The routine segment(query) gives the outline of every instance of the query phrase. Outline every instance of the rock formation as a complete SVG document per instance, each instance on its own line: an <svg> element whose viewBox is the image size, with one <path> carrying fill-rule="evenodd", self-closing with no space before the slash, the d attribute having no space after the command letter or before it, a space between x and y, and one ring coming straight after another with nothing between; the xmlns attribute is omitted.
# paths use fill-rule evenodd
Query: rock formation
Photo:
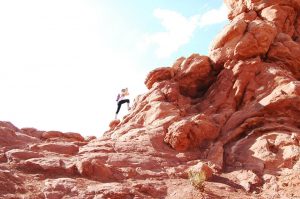
<svg viewBox="0 0 300 199"><path fill-rule="evenodd" d="M230 22L216 38L208 56L194 54L187 58L179 58L172 66L157 68L147 76L145 83L149 90L146 94L138 96L129 114L120 121L111 121L110 128L100 139L82 137L75 133L64 133L55 131L45 132L32 128L19 129L8 122L0 122L0 198L94 198L128 199L149 198L284 198L300 198L300 145L300 0L224 0L230 9L229 18ZM201 190L193 186L188 179L188 171L192 168L198 168L197 165L205 165L205 179Z"/></svg>

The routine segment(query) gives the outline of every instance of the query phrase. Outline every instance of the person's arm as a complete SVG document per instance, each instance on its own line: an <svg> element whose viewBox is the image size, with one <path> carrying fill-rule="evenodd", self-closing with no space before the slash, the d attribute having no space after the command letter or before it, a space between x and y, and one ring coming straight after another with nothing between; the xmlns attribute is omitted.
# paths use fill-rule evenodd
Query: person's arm
<svg viewBox="0 0 300 199"><path fill-rule="evenodd" d="M120 93L119 95L118 93L116 101L118 101L120 97Z"/></svg>

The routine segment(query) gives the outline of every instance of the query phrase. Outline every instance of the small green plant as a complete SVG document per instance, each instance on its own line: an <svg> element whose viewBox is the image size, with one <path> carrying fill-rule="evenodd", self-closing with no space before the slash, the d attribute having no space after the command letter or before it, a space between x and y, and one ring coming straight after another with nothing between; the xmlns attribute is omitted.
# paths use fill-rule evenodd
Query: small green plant
<svg viewBox="0 0 300 199"><path fill-rule="evenodd" d="M198 189L203 190L203 184L206 179L206 177L205 172L201 171L199 172L191 171L191 169L188 173L188 176L192 185Z"/></svg>

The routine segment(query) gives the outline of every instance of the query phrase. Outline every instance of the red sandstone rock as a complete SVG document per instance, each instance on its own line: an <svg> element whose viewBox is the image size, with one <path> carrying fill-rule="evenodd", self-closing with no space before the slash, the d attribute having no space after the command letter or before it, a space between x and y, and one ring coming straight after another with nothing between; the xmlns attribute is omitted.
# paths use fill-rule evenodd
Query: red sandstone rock
<svg viewBox="0 0 300 199"><path fill-rule="evenodd" d="M37 173L42 172L48 173L48 175L74 175L77 173L75 165L75 163L71 162L72 160L64 158L47 156L48 157L36 158L32 158L21 162L17 164L18 168L27 172L33 172Z"/></svg>
<svg viewBox="0 0 300 199"><path fill-rule="evenodd" d="M210 56L217 66L223 64L228 60L233 59L242 59L251 58L257 56L261 56L266 54L275 37L277 32L275 27L272 23L257 19L249 22L245 22L243 18L239 20L234 20L230 25L225 28L211 48Z"/></svg>
<svg viewBox="0 0 300 199"><path fill-rule="evenodd" d="M70 132L66 132L68 133L65 133L62 135L66 138L71 139L77 141L81 141L82 142L86 140L78 133Z"/></svg>
<svg viewBox="0 0 300 199"><path fill-rule="evenodd" d="M220 65L224 63L225 63L225 61L230 59L233 58L235 47L242 37L247 27L247 23L242 19L238 20L235 20L224 28L221 33L219 33L217 37L214 41L211 48L210 57L216 64L216 65Z"/></svg>
<svg viewBox="0 0 300 199"><path fill-rule="evenodd" d="M109 126L112 131L120 122L120 120L112 120L114 121L110 122Z"/></svg>
<svg viewBox="0 0 300 199"><path fill-rule="evenodd" d="M295 41L299 43L300 41L300 16L298 15L296 20L295 21L295 34L294 32Z"/></svg>
<svg viewBox="0 0 300 199"><path fill-rule="evenodd" d="M241 39L237 44L234 50L234 57L238 59L242 59L249 58L266 54L268 50L276 35L276 27L271 23L260 20L255 20L248 23L248 24L246 33L245 33Z"/></svg>
<svg viewBox="0 0 300 199"><path fill-rule="evenodd" d="M21 129L22 133L23 133L29 136L39 138L37 139L41 139L42 137L42 133L43 135L44 131L40 131L34 128L23 128Z"/></svg>
<svg viewBox="0 0 300 199"><path fill-rule="evenodd" d="M152 85L156 82L161 82L159 81L167 80L171 79L174 75L174 72L172 68L168 67L162 67L154 70L150 73L148 75L145 81L145 85L146 85L148 89L151 89Z"/></svg>
<svg viewBox="0 0 300 199"><path fill-rule="evenodd" d="M77 145L69 143L44 143L42 144L32 145L30 148L35 151L47 151L56 153L60 154L64 154L73 155L79 152L79 148Z"/></svg>
<svg viewBox="0 0 300 199"><path fill-rule="evenodd" d="M300 50L300 43L298 43L292 40L292 38L288 35L281 33L279 34L278 34L275 41L270 48L268 54L268 58L276 63L277 63L287 68L294 74L297 79L300 79L300 66L299 68L300 62L300 56L299 58Z"/></svg>
<svg viewBox="0 0 300 199"><path fill-rule="evenodd" d="M23 179L15 175L11 172L8 170L6 170L0 169L0 195L1 197L9 194L23 193L25 192L22 181Z"/></svg>
<svg viewBox="0 0 300 199"><path fill-rule="evenodd" d="M7 151L5 154L8 160L10 161L14 161L14 160L16 161L25 160L33 158L45 157L41 154L36 152L24 150L18 149L12 149L14 150Z"/></svg>
<svg viewBox="0 0 300 199"><path fill-rule="evenodd" d="M108 131L100 139L84 139L78 134L55 131L42 132L32 128L19 129L9 122L0 122L0 198L152 198L252 198L300 198L299 186L300 164L300 113L299 53L300 29L300 0L272 0L268 1L252 0L226 0L229 10L230 23L217 38L212 46L209 57L194 54L187 58L181 57L170 67L159 68L150 72L145 82L150 91L137 97L130 113L121 120L112 122ZM205 182L202 191L195 188L189 183L186 171L200 162L209 162L217 172ZM207 176L211 176L211 169L208 169Z"/></svg>
<svg viewBox="0 0 300 199"><path fill-rule="evenodd" d="M235 177L234 181L235 181L241 185L245 190L249 192L251 189L255 188L255 187L260 185L262 181L256 174L249 170L248 171L242 170L240 171L232 172L231 174Z"/></svg>
<svg viewBox="0 0 300 199"><path fill-rule="evenodd" d="M0 127L4 127L10 129L15 132L19 132L21 130L19 129L10 122L4 121L0 121Z"/></svg>
<svg viewBox="0 0 300 199"><path fill-rule="evenodd" d="M277 29L277 32L282 33L280 32L285 33L291 36L293 35L295 30L294 23L296 17L296 13L294 9L292 7L288 6L280 6L277 4L274 5L266 8L261 11L261 16L265 19L269 21L274 22Z"/></svg>
<svg viewBox="0 0 300 199"><path fill-rule="evenodd" d="M245 12L248 10L253 10L257 12L258 12L264 9L265 8L276 5L281 5L281 7L289 6L293 8L298 11L300 8L300 4L299 0L272 0L268 1L252 0L225 0L225 2L227 5L230 11L229 16L230 19L232 19L241 13Z"/></svg>
<svg viewBox="0 0 300 199"><path fill-rule="evenodd" d="M107 181L112 180L114 179L113 174L111 170L108 166L102 163L104 162L98 159L86 159L81 161L80 161L77 165L78 170L81 175L89 178L101 181Z"/></svg>
<svg viewBox="0 0 300 199"><path fill-rule="evenodd" d="M191 147L199 146L203 143L202 142L214 139L219 135L219 128L214 124L208 120L207 119L204 115L197 115L192 118L182 119L180 121L176 122L169 126L168 131L164 140L166 142L170 144L174 149L179 150L186 150Z"/></svg>
<svg viewBox="0 0 300 199"><path fill-rule="evenodd" d="M172 68L175 72L179 70L179 69L182 64L186 59L185 57L182 57L178 58L172 66Z"/></svg>
<svg viewBox="0 0 300 199"><path fill-rule="evenodd" d="M95 137L97 136L88 136L84 139L88 142L89 142L97 138Z"/></svg>
<svg viewBox="0 0 300 199"><path fill-rule="evenodd" d="M44 132L42 135L42 138L46 139L53 138L58 138L56 137L60 138L63 137L63 133L59 131L46 131L48 132Z"/></svg>
<svg viewBox="0 0 300 199"><path fill-rule="evenodd" d="M213 172L213 171L207 164L200 162L198 164L191 167L188 172L191 174L189 175L196 175L200 173L203 174L203 182L208 180L212 178Z"/></svg>
<svg viewBox="0 0 300 199"><path fill-rule="evenodd" d="M62 198L66 195L74 196L74 197L78 196L77 184L76 180L69 178L60 178L56 179L49 179L45 180L44 184L43 193L45 198L53 199L58 198Z"/></svg>
<svg viewBox="0 0 300 199"><path fill-rule="evenodd" d="M175 80L178 82L180 90L183 95L186 95L192 97L196 97L201 90L206 88L210 82L210 74L212 70L209 58L205 56L201 56L197 54L194 54L189 57L183 61L176 71Z"/></svg>
<svg viewBox="0 0 300 199"><path fill-rule="evenodd" d="M24 134L17 132L16 132L11 128L4 127L0 127L0 146L4 147L13 146L20 146L29 143L35 143L39 142L39 140L33 137L28 136Z"/></svg>

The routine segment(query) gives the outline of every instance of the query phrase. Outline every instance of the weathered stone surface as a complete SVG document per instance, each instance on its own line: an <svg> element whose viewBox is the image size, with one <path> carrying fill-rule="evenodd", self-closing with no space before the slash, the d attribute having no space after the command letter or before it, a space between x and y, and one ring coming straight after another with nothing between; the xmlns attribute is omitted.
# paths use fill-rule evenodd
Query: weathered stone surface
<svg viewBox="0 0 300 199"><path fill-rule="evenodd" d="M232 59L234 56L234 51L236 46L243 36L245 32L247 27L247 23L242 19L238 20L235 20L224 28L221 33L219 33L217 37L212 44L209 56L216 65L218 66L223 64L228 60Z"/></svg>
<svg viewBox="0 0 300 199"><path fill-rule="evenodd" d="M42 138L47 139L52 138L56 138L59 137L57 138L63 137L63 133L59 131L47 131L42 134Z"/></svg>
<svg viewBox="0 0 300 199"><path fill-rule="evenodd" d="M289 34L287 35L293 36L295 29L294 24L296 17L296 13L293 7L287 6L281 6L277 4L274 5L266 8L261 11L261 16L265 19L271 22L275 22L274 23L277 29L277 32L282 33Z"/></svg>
<svg viewBox="0 0 300 199"><path fill-rule="evenodd" d="M289 133L282 130L281 129L282 133L276 132L268 133L263 135L263 136L244 139L240 141L232 147L232 151L229 152L232 160L231 164L242 164L246 168L262 173L264 169L271 170L276 170L276 168L290 168L295 165L296 162L299 158L299 144L294 141ZM243 153L243 156L239 155Z"/></svg>
<svg viewBox="0 0 300 199"><path fill-rule="evenodd" d="M19 132L21 130L19 129L10 122L6 121L0 121L0 127L4 127L10 129L15 132Z"/></svg>
<svg viewBox="0 0 300 199"><path fill-rule="evenodd" d="M77 184L76 180L69 178L59 178L57 179L46 179L44 182L44 186L42 190L43 194L45 198L50 199L63 198L67 196L71 198L72 197L77 197L78 199L78 187L75 185Z"/></svg>
<svg viewBox="0 0 300 199"><path fill-rule="evenodd" d="M246 32L241 39L237 44L234 50L234 57L238 59L242 59L249 58L257 56L265 55L267 52L277 33L276 28L273 24L265 21L259 20L258 19L248 23L247 31Z"/></svg>
<svg viewBox="0 0 300 199"><path fill-rule="evenodd" d="M172 68L168 67L162 67L154 70L149 73L145 81L145 85L146 85L148 89L151 89L153 84L156 82L161 82L159 81L167 80L171 79L174 75L174 72Z"/></svg>
<svg viewBox="0 0 300 199"><path fill-rule="evenodd" d="M262 181L255 173L250 170L242 170L238 171L235 171L231 173L234 177L235 175L235 179L232 179L241 185L245 190L249 192L253 189L258 186L262 183Z"/></svg>
<svg viewBox="0 0 300 199"><path fill-rule="evenodd" d="M197 115L191 118L183 119L177 122L175 122L169 126L168 131L164 140L165 142L170 144L174 149L179 150L186 150L190 147L193 147L201 145L204 141L212 140L216 138L219 134L220 129L215 124L210 121L203 115Z"/></svg>
<svg viewBox="0 0 300 199"><path fill-rule="evenodd" d="M73 155L79 152L79 148L77 145L69 143L43 143L41 144L32 145L30 148L35 151L47 151L56 153L60 154L64 154Z"/></svg>
<svg viewBox="0 0 300 199"><path fill-rule="evenodd" d="M300 15L298 15L296 20L295 21L295 30L294 37L296 42L300 43Z"/></svg>
<svg viewBox="0 0 300 199"><path fill-rule="evenodd" d="M210 64L210 59L206 56L201 56L198 54L193 54L182 62L182 63L178 68L176 72L175 79L178 83L179 84L180 92L184 95L186 95L192 97L197 97L201 90L203 90L207 87L210 82L210 74L212 70L212 68Z"/></svg>
<svg viewBox="0 0 300 199"><path fill-rule="evenodd" d="M78 133L70 132L68 132L63 134L65 138L67 138L73 140L82 142L86 140Z"/></svg>
<svg viewBox="0 0 300 199"><path fill-rule="evenodd" d="M222 65L227 61L233 59L245 59L254 57L259 56L265 56L277 33L276 26L269 22L258 19L248 22L243 19L234 20L230 25L228 25L218 37L219 38L212 46L210 54L211 59L215 62L216 65Z"/></svg>
<svg viewBox="0 0 300 199"><path fill-rule="evenodd" d="M120 120L114 120L110 122L109 126L112 131L120 122Z"/></svg>
<svg viewBox="0 0 300 199"><path fill-rule="evenodd" d="M300 43L298 43L292 40L292 38L288 35L283 33L279 33L281 34L278 34L268 53L268 58L272 61L281 65L286 68L291 72L292 72L295 77L295 78L300 79L300 56L299 58L300 50Z"/></svg>
<svg viewBox="0 0 300 199"><path fill-rule="evenodd" d="M229 16L230 22L213 42L209 57L197 54L177 59L173 65L156 69L149 73L144 84L150 89L147 93L137 96L128 115L121 120L111 122L108 130L99 138L93 137L84 139L78 133L65 133L58 131L49 131L45 132L32 128L19 129L9 122L0 122L0 198L125 198L187 198L191 199L195 198L300 198L299 186L300 164L300 70L299 51L300 35L300 0L272 0L268 1L254 0L225 0L230 10ZM192 187L188 179L188 171L191 167L196 169L196 178L201 186ZM200 162L207 162L206 166Z"/></svg>
<svg viewBox="0 0 300 199"><path fill-rule="evenodd" d="M0 146L4 147L15 146L20 146L29 143L36 143L40 141L36 138L28 136L19 132L14 131L12 128L4 127L0 127Z"/></svg>
<svg viewBox="0 0 300 199"><path fill-rule="evenodd" d="M14 150L7 151L5 154L8 160L11 161L16 161L25 160L33 158L45 157L41 154L36 152L24 150L22 149L12 149Z"/></svg>
<svg viewBox="0 0 300 199"><path fill-rule="evenodd" d="M186 96L193 97L198 97L199 93L207 88L211 82L213 77L212 73L213 67L210 62L210 58L206 56L202 56L198 54L193 54L187 58L182 57L175 62L172 67L163 67L155 69L149 73L146 79L145 83L148 89L151 89L154 83L159 82L170 80L172 79L178 83L181 94Z"/></svg>
<svg viewBox="0 0 300 199"><path fill-rule="evenodd" d="M189 171L190 176L194 176L198 174L201 174L203 178L203 182L208 180L212 178L213 172L212 168L209 167L208 164L200 162L199 163L189 168L188 173Z"/></svg>
<svg viewBox="0 0 300 199"><path fill-rule="evenodd" d="M0 197L1 197L7 194L16 194L20 192L23 193L25 192L23 181L23 179L13 174L11 171L7 170L0 169Z"/></svg>
<svg viewBox="0 0 300 199"><path fill-rule="evenodd" d="M96 139L98 138L95 136L88 136L84 139L88 142L89 142Z"/></svg>
<svg viewBox="0 0 300 199"><path fill-rule="evenodd" d="M47 175L74 175L77 173L75 165L75 163L71 162L73 160L69 160L65 158L46 156L47 157L39 158L32 158L18 163L18 168L25 171L34 172L32 173L45 172L49 174Z"/></svg>
<svg viewBox="0 0 300 199"><path fill-rule="evenodd" d="M245 12L249 10L253 10L257 12L258 12L266 8L273 6L280 5L281 8L284 7L288 6L294 8L297 12L300 8L300 4L299 0L272 0L268 1L254 0L225 0L225 2L227 5L229 9L229 16L228 14L229 19L233 19L234 18L241 13Z"/></svg>
<svg viewBox="0 0 300 199"><path fill-rule="evenodd" d="M106 165L99 159L85 159L77 163L77 168L80 174L83 176L93 179L105 182L106 181L110 181L114 179L113 173L110 168Z"/></svg>
<svg viewBox="0 0 300 199"><path fill-rule="evenodd" d="M34 137L36 138L41 139L44 132L45 131L40 131L34 128L23 128L21 129L22 133L23 133L29 136Z"/></svg>

